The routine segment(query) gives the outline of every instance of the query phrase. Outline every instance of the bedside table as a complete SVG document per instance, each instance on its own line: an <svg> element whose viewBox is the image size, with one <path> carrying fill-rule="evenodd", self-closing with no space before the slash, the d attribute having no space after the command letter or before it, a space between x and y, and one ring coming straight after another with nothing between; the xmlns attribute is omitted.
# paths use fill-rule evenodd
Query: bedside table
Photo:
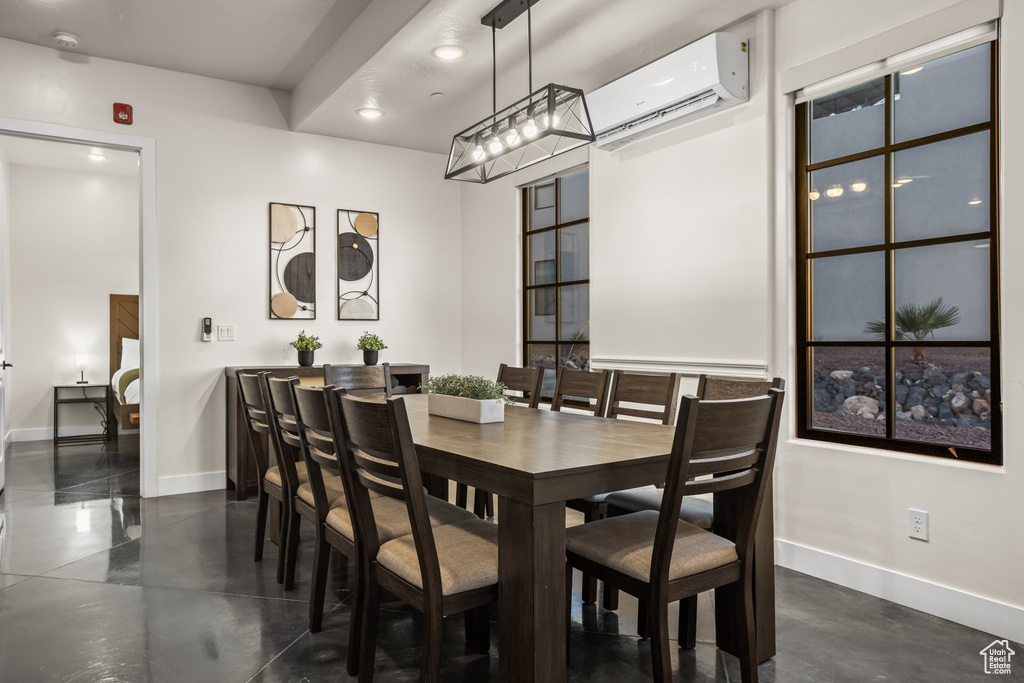
<svg viewBox="0 0 1024 683"><path fill-rule="evenodd" d="M76 443L86 443L106 441L108 437L108 429L105 423L102 434L93 434L70 436L59 436L59 414L60 406L72 404L92 404L103 407L103 420L107 420L109 414L110 386L105 384L66 384L54 386L54 422L53 443L56 445Z"/></svg>

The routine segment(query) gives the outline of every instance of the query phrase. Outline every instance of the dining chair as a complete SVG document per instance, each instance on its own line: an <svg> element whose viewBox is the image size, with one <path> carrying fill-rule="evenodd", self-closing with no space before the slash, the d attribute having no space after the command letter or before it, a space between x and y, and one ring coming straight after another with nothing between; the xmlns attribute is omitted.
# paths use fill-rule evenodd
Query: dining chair
<svg viewBox="0 0 1024 683"><path fill-rule="evenodd" d="M577 370L561 367L558 373L551 405L551 410L557 412L561 411L563 407L568 407L600 417L604 415L606 398L609 384L610 374L607 370L593 371Z"/></svg>
<svg viewBox="0 0 1024 683"><path fill-rule="evenodd" d="M511 367L502 362L499 367L497 382L505 385L508 391L517 392L522 395L509 395L510 398L518 404L534 409L538 408L541 397L541 389L543 381L543 368L523 368ZM481 518L494 517L494 494L477 489L474 495L474 513ZM456 504L465 509L468 505L468 485L457 482L456 491Z"/></svg>
<svg viewBox="0 0 1024 683"><path fill-rule="evenodd" d="M667 472L665 491L660 511L649 510L608 518L566 530L567 588L571 585L572 567L582 569L646 602L648 630L651 636L654 681L671 681L670 642L668 636L668 604L713 588L730 588L722 594L733 608L741 676L744 683L757 682L756 634L753 607L753 540L774 460L784 391L774 387L767 395L754 398L707 402L688 395L682 399ZM709 493L727 497L732 514L716 520L712 532L680 520L678 510L684 496ZM572 599L567 595L567 610Z"/></svg>
<svg viewBox="0 0 1024 683"><path fill-rule="evenodd" d="M345 450L343 466L351 467L351 510L356 526L361 559L362 602L357 606L361 621L361 649L359 657L359 681L372 682L382 588L424 614L423 648L420 681L439 681L443 617L466 612L466 638L483 652L489 649L488 605L498 598L498 526L473 516L466 520L434 527L419 467L404 400L400 397L383 401L347 396L337 397L344 434ZM411 533L389 538L381 533L384 515L401 508ZM438 500L442 506L466 514L462 509ZM378 494L379 498L371 500L371 493ZM380 505L387 499L392 505Z"/></svg>
<svg viewBox="0 0 1024 683"><path fill-rule="evenodd" d="M267 418L260 377L237 370L236 375L239 398L246 425L245 433L247 442L254 461L258 479L258 497L257 522L255 536L254 561L259 562L262 558L265 539L269 502L272 497L280 507L284 504L285 494L282 486L283 482L278 466L270 466L268 450L271 430ZM284 559L283 524L284 518L283 511L278 520L282 522L281 529L277 582L282 584L284 576Z"/></svg>
<svg viewBox="0 0 1024 683"><path fill-rule="evenodd" d="M658 374L628 373L615 369L611 374L611 386L608 405L605 416L612 419L625 418L657 422L664 425L673 425L679 400L679 387L680 377L678 373ZM605 518L607 514L607 498L612 494L604 493L567 501L566 506L583 513L585 523ZM596 579L584 573L583 579L582 602L588 604L595 602L597 595ZM618 605L613 606L610 596L606 601L606 607L613 609ZM606 585L605 590L606 597L612 588Z"/></svg>
<svg viewBox="0 0 1024 683"><path fill-rule="evenodd" d="M771 388L784 388L784 381L780 378L769 380L756 380L715 377L701 373L698 377L696 394L697 398L707 400L720 400L749 398L766 395ZM646 486L614 492L606 497L607 517L645 510L660 510L663 498L663 488L659 486ZM680 504L680 518L684 521L707 530L712 529L714 504L712 496L706 494L699 496L685 496ZM681 648L694 649L696 644L697 596L681 600L679 607L678 638ZM618 605L617 590L607 585L603 591L604 609L615 610ZM646 638L646 621L638 618L638 634ZM646 608L642 602L637 613L642 616Z"/></svg>
<svg viewBox="0 0 1024 683"><path fill-rule="evenodd" d="M365 395L382 393L386 396L392 396L392 378L389 363L382 363L378 365L351 366L324 364L324 385L344 388L353 395Z"/></svg>
<svg viewBox="0 0 1024 683"><path fill-rule="evenodd" d="M285 501L286 522L284 587L286 591L294 588L300 536L300 523L304 518L316 527L317 519L313 489L310 483L307 465L303 457L301 428L296 413L293 388L300 385L299 377L283 379L268 377L266 383L267 406L276 419L272 420L271 431L275 438L275 447L285 456L280 458L285 464L289 486L289 499ZM339 476L321 476L328 505L332 507L343 497L343 489Z"/></svg>
<svg viewBox="0 0 1024 683"><path fill-rule="evenodd" d="M314 555L309 604L309 630L314 633L321 630L331 548L335 548L343 557L359 564L353 537L340 534L328 534L326 520L331 514L344 516L347 520L339 526L350 526L348 505L344 495L337 496L336 491L328 488L328 482L337 485L341 484L335 447L325 394L335 387L307 387L291 384L292 392L301 443L301 450L306 465L313 502L315 533ZM355 670L356 652L349 648L349 668ZM299 499L295 504L298 510L304 503Z"/></svg>

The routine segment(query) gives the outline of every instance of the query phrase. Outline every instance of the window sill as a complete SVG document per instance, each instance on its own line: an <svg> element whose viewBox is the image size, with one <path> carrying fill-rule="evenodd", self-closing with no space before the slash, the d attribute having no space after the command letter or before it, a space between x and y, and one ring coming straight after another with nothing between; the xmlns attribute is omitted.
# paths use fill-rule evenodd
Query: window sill
<svg viewBox="0 0 1024 683"><path fill-rule="evenodd" d="M826 450L851 454L873 456L908 461L924 464L970 470L995 474L1006 474L1005 464L1000 466L926 455L921 455L876 448L871 448L810 439L792 438L786 440L785 445L801 448Z"/></svg>

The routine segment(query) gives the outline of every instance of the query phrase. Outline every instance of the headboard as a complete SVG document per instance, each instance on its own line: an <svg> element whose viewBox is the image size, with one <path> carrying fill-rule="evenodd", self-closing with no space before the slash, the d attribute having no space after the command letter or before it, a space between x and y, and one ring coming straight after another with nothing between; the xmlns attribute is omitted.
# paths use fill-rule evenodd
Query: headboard
<svg viewBox="0 0 1024 683"><path fill-rule="evenodd" d="M139 339L139 295L124 295L110 294L110 329L109 340L110 378L121 367L122 338Z"/></svg>

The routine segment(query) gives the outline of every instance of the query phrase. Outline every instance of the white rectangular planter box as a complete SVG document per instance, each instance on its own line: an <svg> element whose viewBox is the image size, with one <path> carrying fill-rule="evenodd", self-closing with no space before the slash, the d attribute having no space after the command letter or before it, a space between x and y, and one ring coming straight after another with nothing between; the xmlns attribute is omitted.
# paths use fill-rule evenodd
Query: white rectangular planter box
<svg viewBox="0 0 1024 683"><path fill-rule="evenodd" d="M505 405L500 399L480 400L430 393L428 397L428 414L476 423L484 423L503 422Z"/></svg>

